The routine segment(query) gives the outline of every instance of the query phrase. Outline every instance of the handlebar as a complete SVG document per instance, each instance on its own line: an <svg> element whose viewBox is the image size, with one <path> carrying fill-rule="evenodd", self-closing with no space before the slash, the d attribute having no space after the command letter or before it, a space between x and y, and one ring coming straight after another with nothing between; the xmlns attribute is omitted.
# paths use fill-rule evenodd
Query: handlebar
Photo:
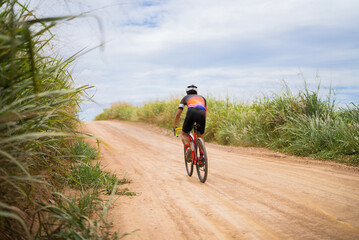
<svg viewBox="0 0 359 240"><path fill-rule="evenodd" d="M174 130L174 134L177 138L178 136L177 131L179 131L183 129L181 128L175 128Z"/></svg>

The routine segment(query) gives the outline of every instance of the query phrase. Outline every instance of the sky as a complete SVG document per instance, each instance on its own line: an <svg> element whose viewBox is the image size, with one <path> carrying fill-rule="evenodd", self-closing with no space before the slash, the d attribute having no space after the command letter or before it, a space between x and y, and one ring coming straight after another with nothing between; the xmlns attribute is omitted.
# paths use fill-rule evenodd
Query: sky
<svg viewBox="0 0 359 240"><path fill-rule="evenodd" d="M84 52L71 67L71 72L77 86L89 84L95 87L88 93L93 99L81 104L80 120L90 120L114 103L123 102L140 105L149 101L162 100L185 95L186 85L196 84L200 95L222 98L229 97L235 101L250 102L257 98L274 93L280 93L286 83L294 93L304 88L305 82L314 91L320 86L323 97L329 94L329 89L333 88L338 104L359 103L359 1L355 0L193 0L50 0L32 0L29 6L38 17L61 16L85 14L73 20L59 23L52 31L55 35L52 52L63 59L81 50Z"/></svg>

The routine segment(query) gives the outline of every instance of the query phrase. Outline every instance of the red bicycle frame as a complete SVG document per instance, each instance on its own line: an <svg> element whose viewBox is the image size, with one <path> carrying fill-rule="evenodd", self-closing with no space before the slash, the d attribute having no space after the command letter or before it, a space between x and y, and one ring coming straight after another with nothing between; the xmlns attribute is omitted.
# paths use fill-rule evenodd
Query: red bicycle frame
<svg viewBox="0 0 359 240"><path fill-rule="evenodd" d="M192 151L192 159L194 159L193 164L194 165L196 165L197 161L198 160L195 152L195 148L197 141L197 128L195 125L194 128L193 135L191 131L189 134L189 138L190 144L192 140L193 142L193 146L194 144ZM182 130L182 128L176 128L175 131L175 136L178 137L177 132L178 130ZM199 148L200 152L201 154L202 152L201 148L200 150Z"/></svg>

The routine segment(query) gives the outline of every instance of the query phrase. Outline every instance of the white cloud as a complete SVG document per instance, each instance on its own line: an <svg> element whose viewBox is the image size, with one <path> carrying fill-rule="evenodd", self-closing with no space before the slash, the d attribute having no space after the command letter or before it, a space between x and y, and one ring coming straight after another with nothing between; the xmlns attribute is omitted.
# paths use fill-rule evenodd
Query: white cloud
<svg viewBox="0 0 359 240"><path fill-rule="evenodd" d="M79 58L73 70L77 84L93 84L96 88L91 92L96 92L94 99L101 106L93 105L84 107L89 114L85 118L90 119L98 109L107 107L113 102L126 101L138 104L150 100L167 98L172 95L182 95L187 84L197 83L203 93L224 97L228 94L241 100L252 99L262 94L281 89L281 79L287 81L289 86L295 89L303 88L304 78L310 85L315 86L320 82L324 88L331 86L338 89L338 97L344 101L358 100L359 72L356 67L359 62L359 34L354 33L359 26L359 1L337 0L300 0L274 0L270 1L254 0L205 0L187 1L179 0L157 1L145 1L89 0L80 2L76 1L34 1L30 4L37 7L36 13L42 16L53 16L77 14L95 9L85 17L61 24L54 30L57 36L55 41L57 52L63 56L68 56L85 47L89 48L99 45L102 39L107 42L103 51L97 49ZM316 78L318 72L320 79Z"/></svg>

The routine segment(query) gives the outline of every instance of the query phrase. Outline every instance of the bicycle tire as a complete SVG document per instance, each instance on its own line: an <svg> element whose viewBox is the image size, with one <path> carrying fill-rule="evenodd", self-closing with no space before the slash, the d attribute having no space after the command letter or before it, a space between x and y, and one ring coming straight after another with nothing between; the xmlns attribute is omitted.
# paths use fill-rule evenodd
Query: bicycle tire
<svg viewBox="0 0 359 240"><path fill-rule="evenodd" d="M186 152L184 148L184 160L186 169L188 176L192 176L193 172L193 158L191 162L187 162L186 157Z"/></svg>
<svg viewBox="0 0 359 240"><path fill-rule="evenodd" d="M203 183L206 181L208 174L208 160L207 153L205 148L204 141L200 138L197 139L196 148L196 156L200 156L199 152L200 146L203 150L203 162L204 160L203 166L199 166L199 160L198 160L196 165L198 177L201 182Z"/></svg>

